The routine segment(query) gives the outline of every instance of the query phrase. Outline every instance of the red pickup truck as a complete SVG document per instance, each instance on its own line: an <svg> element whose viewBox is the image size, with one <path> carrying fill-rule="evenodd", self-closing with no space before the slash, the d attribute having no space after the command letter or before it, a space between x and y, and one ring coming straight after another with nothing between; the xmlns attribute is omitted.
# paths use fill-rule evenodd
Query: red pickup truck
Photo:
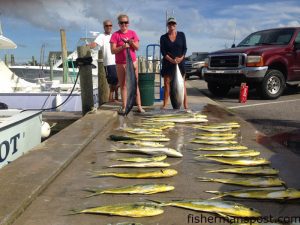
<svg viewBox="0 0 300 225"><path fill-rule="evenodd" d="M246 83L251 87L255 87L262 97L266 99L276 99L282 94L286 86L296 87L300 82L300 27L286 27L259 31L251 34L237 45L229 49L222 50L211 53L206 60L206 66L203 70L204 78L211 93L217 96L225 96L233 86L238 86L242 83Z"/></svg>

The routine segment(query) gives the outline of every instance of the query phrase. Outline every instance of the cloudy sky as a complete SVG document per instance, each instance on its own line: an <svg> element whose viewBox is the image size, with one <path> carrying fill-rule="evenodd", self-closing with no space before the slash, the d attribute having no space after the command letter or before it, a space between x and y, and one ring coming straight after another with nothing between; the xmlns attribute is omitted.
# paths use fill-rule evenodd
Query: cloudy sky
<svg viewBox="0 0 300 225"><path fill-rule="evenodd" d="M77 0L0 0L0 17L4 35L17 43L18 48L14 50L1 50L0 55L2 60L5 53L14 54L17 62L26 62L33 56L39 59L41 46L45 44L45 55L48 56L48 51L60 51L60 29L66 29L67 47L69 51L75 50L80 37L90 36L89 31L103 31L102 20L111 19L114 24L114 30L118 29L116 18L121 13L127 13L130 18L130 29L135 30L140 38L141 47L137 55L145 55L146 45L159 42L159 38L166 30L165 24L166 12L175 16L178 24L177 29L186 33L188 54L197 51L212 51L231 46L236 32L236 42L240 41L247 35L257 30L282 26L300 26L300 0L272 0L268 1L258 0L150 0Z"/></svg>

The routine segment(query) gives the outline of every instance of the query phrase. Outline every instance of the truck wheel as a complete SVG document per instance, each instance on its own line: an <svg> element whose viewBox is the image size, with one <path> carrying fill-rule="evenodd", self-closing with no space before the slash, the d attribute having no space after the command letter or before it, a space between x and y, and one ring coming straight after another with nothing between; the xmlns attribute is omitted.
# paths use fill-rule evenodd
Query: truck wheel
<svg viewBox="0 0 300 225"><path fill-rule="evenodd" d="M267 99L275 99L279 97L283 92L285 88L285 80L284 76L281 71L272 69L271 69L269 70L268 70L261 85L260 90L260 91L262 98Z"/></svg>
<svg viewBox="0 0 300 225"><path fill-rule="evenodd" d="M218 97L223 97L227 95L231 87L228 85L218 84L220 83L214 82L208 82L207 85L210 92L214 95Z"/></svg>

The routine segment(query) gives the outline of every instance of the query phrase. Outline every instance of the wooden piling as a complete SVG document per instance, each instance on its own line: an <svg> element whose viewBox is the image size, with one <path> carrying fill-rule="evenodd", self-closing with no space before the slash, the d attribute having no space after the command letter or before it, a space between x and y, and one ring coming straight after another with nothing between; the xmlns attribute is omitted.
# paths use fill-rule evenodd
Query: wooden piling
<svg viewBox="0 0 300 225"><path fill-rule="evenodd" d="M98 55L98 91L99 107L103 104L109 101L109 87L107 82L106 75L103 62L103 54L102 50L99 50Z"/></svg>
<svg viewBox="0 0 300 225"><path fill-rule="evenodd" d="M69 73L68 69L67 54L66 37L66 34L64 29L60 29L61 41L62 56L63 68L63 83L67 83L68 79L68 71Z"/></svg>
<svg viewBox="0 0 300 225"><path fill-rule="evenodd" d="M92 110L94 106L93 93L92 69L92 65L86 65L82 64L84 65L80 65L79 69L80 77L81 96L82 102L82 115L84 115L88 112ZM78 58L83 59L81 60L85 61L89 58L91 58L91 54L90 47L86 46L79 46L77 49L78 54Z"/></svg>
<svg viewBox="0 0 300 225"><path fill-rule="evenodd" d="M8 66L9 66L9 58L8 54L5 54L5 65Z"/></svg>
<svg viewBox="0 0 300 225"><path fill-rule="evenodd" d="M15 59L13 54L11 54L11 65L14 66L15 64Z"/></svg>
<svg viewBox="0 0 300 225"><path fill-rule="evenodd" d="M53 69L54 59L52 55L50 58L50 79L52 82L53 78Z"/></svg>
<svg viewBox="0 0 300 225"><path fill-rule="evenodd" d="M34 56L32 56L32 66L36 66L36 61Z"/></svg>

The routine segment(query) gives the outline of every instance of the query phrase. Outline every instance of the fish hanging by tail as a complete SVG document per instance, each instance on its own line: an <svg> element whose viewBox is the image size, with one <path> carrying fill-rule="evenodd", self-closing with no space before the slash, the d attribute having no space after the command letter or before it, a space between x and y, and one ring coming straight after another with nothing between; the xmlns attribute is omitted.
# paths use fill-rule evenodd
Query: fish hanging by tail
<svg viewBox="0 0 300 225"><path fill-rule="evenodd" d="M136 77L133 62L130 53L130 49L128 48L126 48L126 83L127 97L125 109L123 115L123 116L127 116L133 107L135 103L136 99L137 87L137 81Z"/></svg>
<svg viewBox="0 0 300 225"><path fill-rule="evenodd" d="M184 99L184 80L179 69L179 67L177 63L176 65L176 70L174 74L173 78L171 82L170 93L170 98L173 109L180 109Z"/></svg>

